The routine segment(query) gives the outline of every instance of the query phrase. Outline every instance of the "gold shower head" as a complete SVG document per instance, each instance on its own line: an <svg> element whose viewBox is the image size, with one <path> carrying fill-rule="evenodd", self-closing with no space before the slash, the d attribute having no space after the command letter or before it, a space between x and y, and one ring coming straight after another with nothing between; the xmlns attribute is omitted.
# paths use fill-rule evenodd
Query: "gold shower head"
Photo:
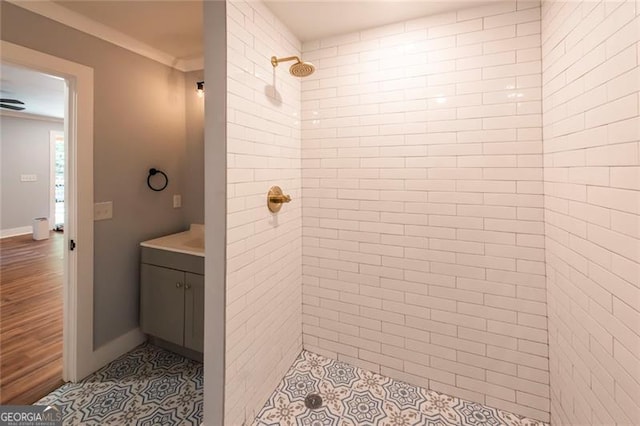
<svg viewBox="0 0 640 426"><path fill-rule="evenodd" d="M315 67L312 63L306 62L302 62L299 57L295 56L288 57L282 58L278 58L272 55L271 60L273 67L277 67L280 62L293 61L297 61L289 69L290 74L297 77L305 77L311 75L315 71Z"/></svg>

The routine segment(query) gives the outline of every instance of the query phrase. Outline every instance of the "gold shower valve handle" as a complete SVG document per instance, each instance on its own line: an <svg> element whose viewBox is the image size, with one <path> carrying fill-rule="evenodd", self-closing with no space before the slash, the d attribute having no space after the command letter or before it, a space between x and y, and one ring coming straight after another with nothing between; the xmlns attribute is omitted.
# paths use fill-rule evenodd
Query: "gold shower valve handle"
<svg viewBox="0 0 640 426"><path fill-rule="evenodd" d="M288 195L279 195L277 196L272 196L269 198L270 202L277 203L287 203L291 201L291 197Z"/></svg>
<svg viewBox="0 0 640 426"><path fill-rule="evenodd" d="M277 186L274 186L270 188L267 198L267 205L270 211L274 213L279 212L282 207L282 203L290 203L291 199L290 195L286 195L282 192L281 188Z"/></svg>

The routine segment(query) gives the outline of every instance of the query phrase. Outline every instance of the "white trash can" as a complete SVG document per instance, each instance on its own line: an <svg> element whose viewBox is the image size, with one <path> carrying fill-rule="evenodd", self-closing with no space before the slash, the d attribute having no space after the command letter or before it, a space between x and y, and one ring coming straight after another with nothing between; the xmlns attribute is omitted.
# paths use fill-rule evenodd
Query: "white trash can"
<svg viewBox="0 0 640 426"><path fill-rule="evenodd" d="M49 238L49 226L47 218L35 218L33 221L33 240L43 240Z"/></svg>

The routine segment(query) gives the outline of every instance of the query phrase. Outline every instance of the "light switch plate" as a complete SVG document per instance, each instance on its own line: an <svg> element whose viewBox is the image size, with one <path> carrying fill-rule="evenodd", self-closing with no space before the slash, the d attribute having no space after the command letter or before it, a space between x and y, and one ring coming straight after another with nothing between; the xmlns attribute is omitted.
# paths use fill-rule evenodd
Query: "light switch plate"
<svg viewBox="0 0 640 426"><path fill-rule="evenodd" d="M20 181L23 182L33 182L37 181L37 175L35 174L22 174L20 177Z"/></svg>
<svg viewBox="0 0 640 426"><path fill-rule="evenodd" d="M94 221L99 221L103 220L112 219L113 215L113 203L110 201L106 202L100 202L94 204Z"/></svg>
<svg viewBox="0 0 640 426"><path fill-rule="evenodd" d="M181 195L177 194L175 195L173 195L173 208L181 208Z"/></svg>

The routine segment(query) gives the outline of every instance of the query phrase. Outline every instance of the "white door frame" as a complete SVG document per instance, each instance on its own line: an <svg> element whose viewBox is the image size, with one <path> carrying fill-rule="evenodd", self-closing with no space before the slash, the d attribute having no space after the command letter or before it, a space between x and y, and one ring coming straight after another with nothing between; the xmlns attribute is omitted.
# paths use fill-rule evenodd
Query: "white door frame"
<svg viewBox="0 0 640 426"><path fill-rule="evenodd" d="M66 141L65 176L64 282L63 291L64 296L63 319L63 381L77 381L99 368L101 360L98 360L93 348L93 257L94 253L93 236L93 72L92 68L11 43L0 40L0 58L5 62L64 78L66 83L65 120L64 128ZM70 252L69 245L72 239L76 244L76 249Z"/></svg>
<svg viewBox="0 0 640 426"><path fill-rule="evenodd" d="M55 221L56 217L55 216L56 209L55 196L55 183L56 169L55 171L56 161L55 153L56 147L56 142L57 138L61 136L64 138L64 131L51 130L50 132L50 181L50 194L49 198L50 202L49 225L49 229L54 229L56 224Z"/></svg>

